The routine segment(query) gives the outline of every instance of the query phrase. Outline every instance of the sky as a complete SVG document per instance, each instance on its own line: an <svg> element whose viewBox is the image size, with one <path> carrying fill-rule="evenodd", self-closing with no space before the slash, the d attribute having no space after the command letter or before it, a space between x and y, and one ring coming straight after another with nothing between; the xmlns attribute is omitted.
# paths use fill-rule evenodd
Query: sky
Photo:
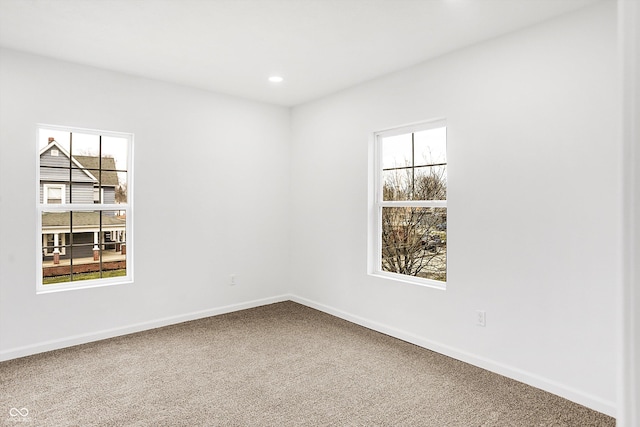
<svg viewBox="0 0 640 427"><path fill-rule="evenodd" d="M416 166L422 164L446 163L446 127L442 127L416 132L414 133L415 153L415 158ZM382 138L382 157L383 169L397 167L403 167L411 164L411 133L408 133L399 135Z"/></svg>

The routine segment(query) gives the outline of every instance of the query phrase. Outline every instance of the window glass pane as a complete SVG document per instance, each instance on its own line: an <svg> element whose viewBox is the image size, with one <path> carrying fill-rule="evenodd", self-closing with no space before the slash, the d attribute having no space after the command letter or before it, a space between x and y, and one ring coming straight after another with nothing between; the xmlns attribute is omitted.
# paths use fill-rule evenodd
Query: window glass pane
<svg viewBox="0 0 640 427"><path fill-rule="evenodd" d="M108 204L119 203L126 203L127 176L126 172L107 171L103 170L99 175L96 171L96 176L100 181L100 186L102 194L102 203ZM114 159L106 159L111 161L112 164Z"/></svg>
<svg viewBox="0 0 640 427"><path fill-rule="evenodd" d="M382 168L385 169L412 166L412 154L411 133L382 138L381 146L382 156Z"/></svg>
<svg viewBox="0 0 640 427"><path fill-rule="evenodd" d="M83 203L102 203L106 204L123 203L127 203L127 172L121 172L92 169L82 169L96 178L94 183L76 183L74 189L74 203L79 203L81 199ZM92 195L91 201L88 199L90 191Z"/></svg>
<svg viewBox="0 0 640 427"><path fill-rule="evenodd" d="M114 277L126 275L126 219L124 213L119 211L103 211L103 225L102 234L100 237L101 247L100 245L102 260L102 277Z"/></svg>
<svg viewBox="0 0 640 427"><path fill-rule="evenodd" d="M418 132L383 138L381 142L382 168L382 200L387 201L420 200L446 200L447 175L446 171L446 128L442 127Z"/></svg>
<svg viewBox="0 0 640 427"><path fill-rule="evenodd" d="M69 212L42 212L41 217L42 229L41 231L43 244L42 253L42 273L44 285L69 281L69 264L68 253L69 249L67 245L68 241L68 236Z"/></svg>
<svg viewBox="0 0 640 427"><path fill-rule="evenodd" d="M53 153L47 153L47 155L54 154L54 157L61 157L66 160L68 166L69 158L60 151L60 147L68 153L69 145L69 132L65 131L46 129L41 128L38 132L38 139L39 149L42 150L49 146L54 141L57 143L49 148L58 151L57 156Z"/></svg>
<svg viewBox="0 0 640 427"><path fill-rule="evenodd" d="M100 145L99 143L100 139L99 135L87 134L79 132L73 132L71 140L71 154L77 161L77 156L98 158L100 151ZM83 167L88 167L88 165L83 165ZM66 146L67 150L70 147ZM73 166L77 168L77 165Z"/></svg>
<svg viewBox="0 0 640 427"><path fill-rule="evenodd" d="M52 234L69 233L69 212L42 212L42 234Z"/></svg>
<svg viewBox="0 0 640 427"><path fill-rule="evenodd" d="M108 136L103 136L102 141L102 153L103 157L109 158L113 159L113 165L103 166L103 169L115 169L125 171L128 169L127 163L128 157L128 140L124 138Z"/></svg>
<svg viewBox="0 0 640 427"><path fill-rule="evenodd" d="M71 216L73 220L69 254L71 278L72 281L95 279L109 277L126 276L126 218L118 211L96 211L82 212L73 212ZM67 213L67 225L69 216Z"/></svg>
<svg viewBox="0 0 640 427"><path fill-rule="evenodd" d="M446 200L447 194L446 165L393 170L382 171L382 183L383 201L389 201L424 200Z"/></svg>
<svg viewBox="0 0 640 427"><path fill-rule="evenodd" d="M447 214L447 208L401 207L382 207L381 268L385 271L441 281L446 281Z"/></svg>
<svg viewBox="0 0 640 427"><path fill-rule="evenodd" d="M117 172L117 185L109 191L113 191L113 202L106 202L109 203L114 203L123 204L128 203L128 173L124 172ZM110 197L105 196L106 200L110 200Z"/></svg>
<svg viewBox="0 0 640 427"><path fill-rule="evenodd" d="M41 181L52 183L56 182L69 181L69 169L68 164L60 164L56 165L48 161L46 153L40 158L40 166L39 170L41 179Z"/></svg>
<svg viewBox="0 0 640 427"><path fill-rule="evenodd" d="M59 272L63 270L68 272L69 268L68 264L61 266L54 266L56 267L45 265L49 263L43 262L43 270L42 285L50 285L52 284L69 282L71 277L69 274L63 274Z"/></svg>
<svg viewBox="0 0 640 427"><path fill-rule="evenodd" d="M383 200L388 201L411 200L412 176L412 169L402 169L400 170L390 170L382 172L383 189Z"/></svg>
<svg viewBox="0 0 640 427"><path fill-rule="evenodd" d="M414 133L415 155L415 165L441 164L447 162L446 149L446 127L431 129Z"/></svg>
<svg viewBox="0 0 640 427"><path fill-rule="evenodd" d="M441 166L417 167L414 171L414 183L412 200L446 200L447 196L447 169L446 165Z"/></svg>
<svg viewBox="0 0 640 427"><path fill-rule="evenodd" d="M85 280L93 278L99 278L99 255L98 245L94 245L93 232L75 232L75 230L82 229L86 227L77 227L76 225L80 218L75 211L73 217L73 232L71 236L72 241L70 255L72 281ZM97 259L94 259L94 246L97 250L95 252ZM88 274L97 272L98 274Z"/></svg>

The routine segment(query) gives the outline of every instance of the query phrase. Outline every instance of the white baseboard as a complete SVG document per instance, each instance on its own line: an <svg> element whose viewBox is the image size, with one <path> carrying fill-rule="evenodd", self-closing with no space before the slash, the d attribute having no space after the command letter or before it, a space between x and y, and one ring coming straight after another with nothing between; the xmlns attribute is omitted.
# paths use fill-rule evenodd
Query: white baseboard
<svg viewBox="0 0 640 427"><path fill-rule="evenodd" d="M557 395L613 417L616 417L616 404L529 372L481 357L372 320L368 319L292 294L278 296L235 304L134 324L127 326L88 333L11 349L0 352L0 361L8 360L72 346L134 333L170 325L280 302L290 300L365 327L439 353L521 382Z"/></svg>
<svg viewBox="0 0 640 427"><path fill-rule="evenodd" d="M608 401L557 382L529 372L475 355L435 341L368 319L304 298L294 295L289 295L290 300L365 327L453 358L521 382L551 393L615 418L617 410L615 402Z"/></svg>
<svg viewBox="0 0 640 427"><path fill-rule="evenodd" d="M179 323L213 316L275 303L290 300L290 295L278 296L235 304L194 312L139 323L126 326L89 333L72 336L56 340L47 341L26 346L11 349L0 352L0 361L4 361L8 360L72 346L134 333Z"/></svg>

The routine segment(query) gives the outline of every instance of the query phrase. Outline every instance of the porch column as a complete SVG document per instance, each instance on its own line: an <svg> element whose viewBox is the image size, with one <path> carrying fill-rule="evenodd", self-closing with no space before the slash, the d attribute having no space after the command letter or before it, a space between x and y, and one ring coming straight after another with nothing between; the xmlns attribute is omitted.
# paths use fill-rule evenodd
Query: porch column
<svg viewBox="0 0 640 427"><path fill-rule="evenodd" d="M55 264L59 264L60 262L60 251L58 246L59 244L59 235L58 233L54 233L54 242L53 259L53 263Z"/></svg>
<svg viewBox="0 0 640 427"><path fill-rule="evenodd" d="M99 245L99 232L94 232L94 240L93 255L93 259L94 261L98 261L99 259L99 248L98 243Z"/></svg>

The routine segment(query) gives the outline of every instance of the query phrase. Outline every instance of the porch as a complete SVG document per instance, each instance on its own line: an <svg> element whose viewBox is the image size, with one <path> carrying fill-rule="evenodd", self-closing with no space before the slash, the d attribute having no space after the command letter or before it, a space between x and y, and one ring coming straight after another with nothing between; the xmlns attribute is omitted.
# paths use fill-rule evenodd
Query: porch
<svg viewBox="0 0 640 427"><path fill-rule="evenodd" d="M117 251L113 249L102 250L102 260L103 264L109 262L126 261L126 253L122 255L121 251ZM54 264L54 260L52 259L43 260L42 263L43 268L50 267L69 266L71 260L61 258L57 264ZM73 266L79 265L88 264L99 264L99 260L97 261L92 257L83 257L79 258L73 258Z"/></svg>

